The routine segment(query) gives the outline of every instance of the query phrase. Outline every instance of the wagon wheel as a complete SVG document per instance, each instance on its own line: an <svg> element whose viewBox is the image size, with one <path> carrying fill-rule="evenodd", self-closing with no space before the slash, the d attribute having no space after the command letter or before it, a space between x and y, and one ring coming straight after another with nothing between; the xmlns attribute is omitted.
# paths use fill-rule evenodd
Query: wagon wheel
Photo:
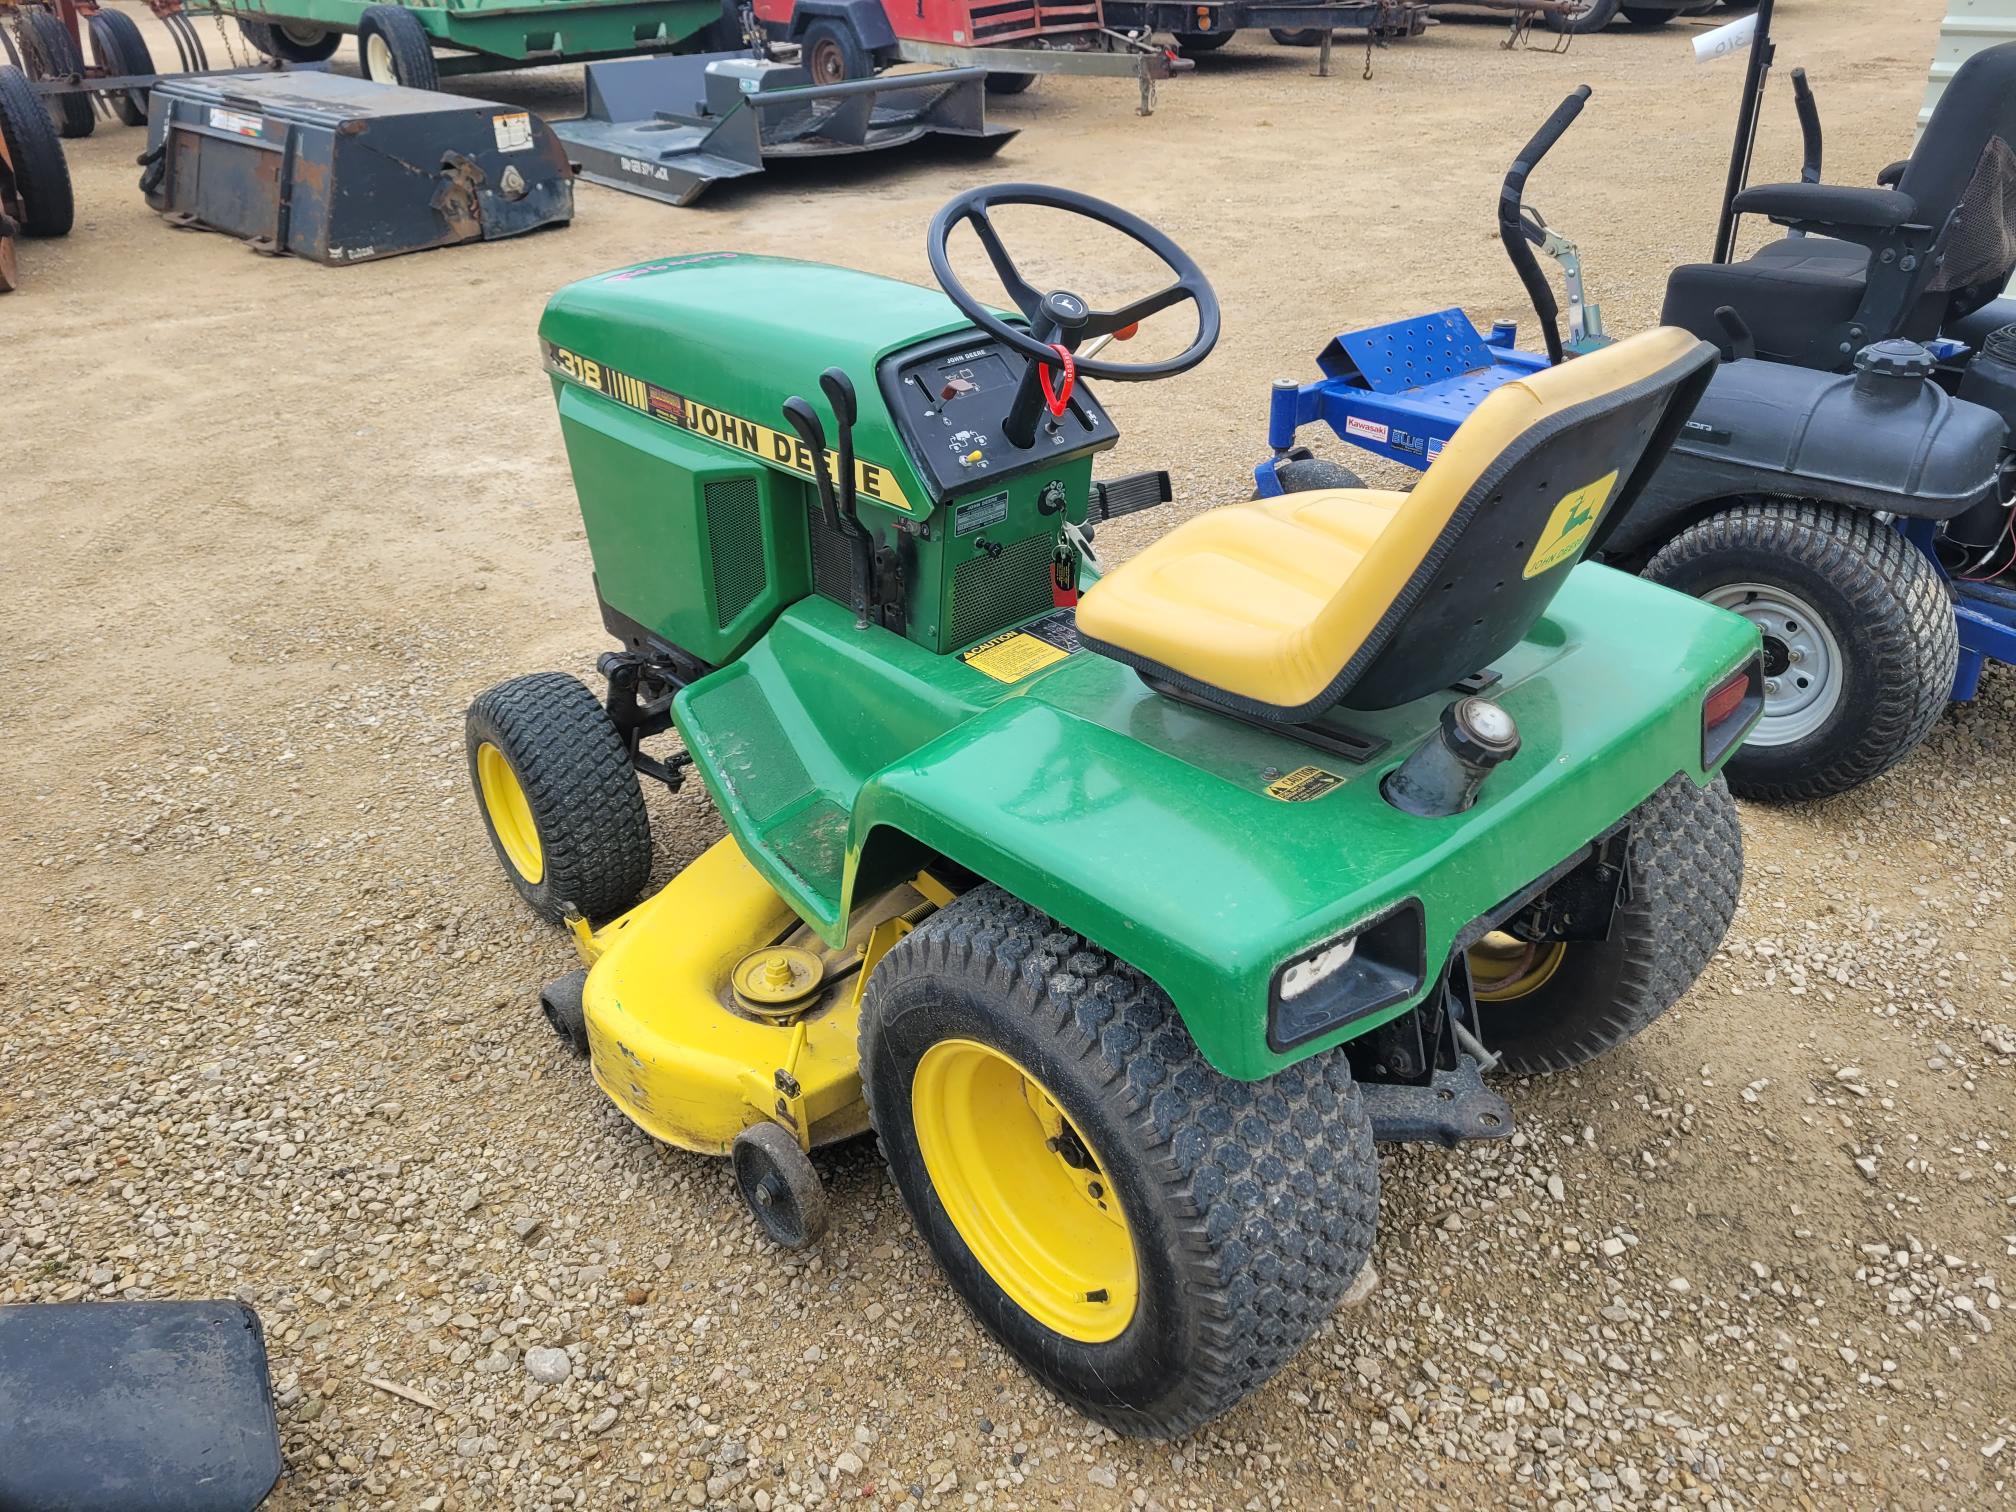
<svg viewBox="0 0 2016 1512"><path fill-rule="evenodd" d="M109 76L151 75L156 72L151 54L136 24L122 12L106 10L89 17L89 29L97 64ZM104 97L120 120L130 126L145 126L148 118L148 91L142 87L108 92Z"/></svg>
<svg viewBox="0 0 2016 1512"><path fill-rule="evenodd" d="M843 22L821 20L809 26L802 39L801 60L815 85L830 85L870 76L874 71L874 64L850 27Z"/></svg>
<svg viewBox="0 0 2016 1512"><path fill-rule="evenodd" d="M60 141L41 103L22 71L0 64L0 138L4 138L17 200L15 212L25 235L41 237L63 236L70 231L75 214L71 182Z"/></svg>
<svg viewBox="0 0 2016 1512"><path fill-rule="evenodd" d="M22 9L18 14L19 38L25 73L33 80L64 80L82 77L85 65L66 29L54 15L39 9ZM96 123L90 95L79 93L44 97L43 103L61 137L78 138L90 135Z"/></svg>

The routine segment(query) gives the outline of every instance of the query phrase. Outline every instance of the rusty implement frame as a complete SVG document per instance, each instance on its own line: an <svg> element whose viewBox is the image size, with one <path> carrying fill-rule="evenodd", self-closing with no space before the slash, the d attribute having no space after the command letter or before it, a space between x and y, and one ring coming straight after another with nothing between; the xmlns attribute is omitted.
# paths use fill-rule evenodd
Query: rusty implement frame
<svg viewBox="0 0 2016 1512"><path fill-rule="evenodd" d="M1139 37L1106 31L1088 34L1083 46L1021 47L994 46L978 47L898 38L894 50L902 61L1018 74L1134 77L1139 83L1138 115L1149 116L1155 108L1157 83L1194 68L1194 63Z"/></svg>
<svg viewBox="0 0 2016 1512"><path fill-rule="evenodd" d="M586 65L587 114L554 123L554 131L576 159L581 177L601 185L686 206L714 183L760 174L771 161L878 152L932 140L981 157L995 152L1017 133L986 121L985 72L974 68L895 73L814 86L807 68L794 64L756 60L740 53L703 53L682 56L617 60Z"/></svg>

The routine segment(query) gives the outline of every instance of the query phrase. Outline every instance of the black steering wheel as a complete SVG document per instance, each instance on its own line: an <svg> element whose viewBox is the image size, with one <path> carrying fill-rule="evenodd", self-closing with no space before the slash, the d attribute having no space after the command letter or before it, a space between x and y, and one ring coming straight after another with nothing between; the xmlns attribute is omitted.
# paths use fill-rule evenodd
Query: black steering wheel
<svg viewBox="0 0 2016 1512"><path fill-rule="evenodd" d="M1207 279L1191 258L1166 235L1139 217L1089 195L1035 184L1020 183L978 187L956 196L936 213L927 232L927 252L934 276L957 309L977 326L1031 359L1030 376L1060 362L1057 346L1073 352L1080 343L1105 335L1125 336L1137 323L1187 300L1197 306L1198 328L1192 343L1180 355L1160 361L1129 363L1100 358L1073 359L1078 374L1116 381L1144 381L1177 375L1197 366L1214 347L1220 328L1220 306ZM1083 298L1063 290L1040 294L1020 272L990 221L991 210L1007 205L1024 205L1068 211L1120 232L1153 253L1175 276L1174 284L1113 310L1095 310ZM948 251L949 235L961 222L970 223L1008 295L1029 324L1026 329L1003 320L965 288L952 267Z"/></svg>

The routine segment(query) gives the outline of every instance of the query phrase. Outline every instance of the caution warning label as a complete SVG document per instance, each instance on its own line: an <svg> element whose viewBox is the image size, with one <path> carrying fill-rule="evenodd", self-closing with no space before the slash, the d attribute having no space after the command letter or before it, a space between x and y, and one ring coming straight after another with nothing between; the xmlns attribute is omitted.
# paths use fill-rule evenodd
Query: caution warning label
<svg viewBox="0 0 2016 1512"><path fill-rule="evenodd" d="M960 659L975 670L1004 684L1017 682L1044 668L1066 660L1069 653L1048 641L1018 630L992 637L961 653Z"/></svg>
<svg viewBox="0 0 2016 1512"><path fill-rule="evenodd" d="M1342 785L1342 777L1312 765L1301 767L1269 783L1265 790L1268 796L1284 802L1306 802L1322 796Z"/></svg>

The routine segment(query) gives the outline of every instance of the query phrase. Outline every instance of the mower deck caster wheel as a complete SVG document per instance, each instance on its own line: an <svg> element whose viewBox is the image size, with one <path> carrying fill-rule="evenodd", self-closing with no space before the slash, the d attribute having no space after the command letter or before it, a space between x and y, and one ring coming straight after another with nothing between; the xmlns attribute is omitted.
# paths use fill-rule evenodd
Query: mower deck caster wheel
<svg viewBox="0 0 2016 1512"><path fill-rule="evenodd" d="M578 968L541 989L540 1007L549 1024L576 1057L585 1058L590 1054L585 1016L584 991L587 974L586 968Z"/></svg>
<svg viewBox="0 0 2016 1512"><path fill-rule="evenodd" d="M1365 480L1351 469L1333 461L1314 457L1298 457L1275 464L1275 477L1285 493L1333 489L1361 489L1367 487Z"/></svg>
<svg viewBox="0 0 2016 1512"><path fill-rule="evenodd" d="M794 1251L808 1248L817 1242L826 1228L826 1202L822 1183L805 1152L781 1125L767 1121L743 1130L732 1143L731 1160L738 1190L765 1235L780 1247Z"/></svg>

